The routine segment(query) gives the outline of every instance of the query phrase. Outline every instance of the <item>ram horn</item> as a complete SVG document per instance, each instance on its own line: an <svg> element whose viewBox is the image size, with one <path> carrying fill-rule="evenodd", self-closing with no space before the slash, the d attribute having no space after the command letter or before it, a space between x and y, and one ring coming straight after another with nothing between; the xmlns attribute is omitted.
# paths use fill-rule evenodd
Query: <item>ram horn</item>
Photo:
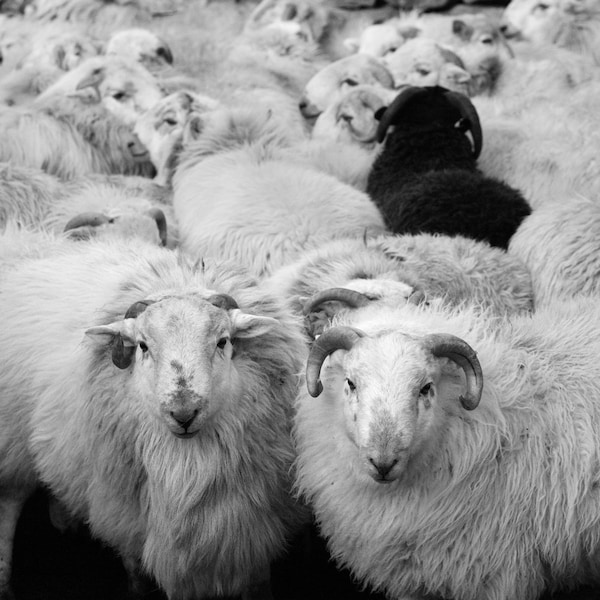
<svg viewBox="0 0 600 600"><path fill-rule="evenodd" d="M339 349L350 350L358 340L366 335L364 332L358 329L346 326L340 326L331 328L321 335L312 345L307 362L306 373L306 379L308 391L313 398L319 396L323 388L320 379L320 373L323 362L330 354Z"/></svg>
<svg viewBox="0 0 600 600"><path fill-rule="evenodd" d="M130 366L131 363L136 350L136 346L125 346L123 338L119 333L114 337L112 352L112 363L120 369L125 369ZM145 300L141 301L137 301L128 308L123 319L131 319L135 318L140 314L145 311L148 306L155 301Z"/></svg>
<svg viewBox="0 0 600 600"><path fill-rule="evenodd" d="M160 208L154 207L145 212L146 214L152 218L156 223L159 232L159 236L160 242L162 246L167 246L167 221L164 213Z"/></svg>
<svg viewBox="0 0 600 600"><path fill-rule="evenodd" d="M64 232L81 227L86 226L96 227L111 222L110 218L103 214L98 212L85 212L77 215L68 221L63 230Z"/></svg>
<svg viewBox="0 0 600 600"><path fill-rule="evenodd" d="M483 375L480 363L475 352L472 347L459 337L449 334L429 334L424 340L426 348L436 357L445 357L450 359L460 366L465 371L467 387L466 394L458 399L466 410L474 410L478 405L481 398L483 387Z"/></svg>
<svg viewBox="0 0 600 600"><path fill-rule="evenodd" d="M371 303L371 299L363 293L347 288L329 288L316 293L306 301L302 309L303 315L308 315L324 302L333 301L337 301L342 302L352 308L357 308L365 306Z"/></svg>
<svg viewBox="0 0 600 600"><path fill-rule="evenodd" d="M216 294L209 297L207 301L213 305L224 310L230 310L240 308L234 298L227 294Z"/></svg>
<svg viewBox="0 0 600 600"><path fill-rule="evenodd" d="M466 119L468 123L468 128L471 132L473 139L473 155L476 160L479 156L482 149L483 138L481 126L478 114L474 106L471 102L468 97L460 93L452 91L446 91L445 97L460 113L462 117Z"/></svg>
<svg viewBox="0 0 600 600"><path fill-rule="evenodd" d="M388 129L402 112L411 99L426 92L422 87L408 86L399 93L381 116L376 135L378 143L382 143L385 138Z"/></svg>

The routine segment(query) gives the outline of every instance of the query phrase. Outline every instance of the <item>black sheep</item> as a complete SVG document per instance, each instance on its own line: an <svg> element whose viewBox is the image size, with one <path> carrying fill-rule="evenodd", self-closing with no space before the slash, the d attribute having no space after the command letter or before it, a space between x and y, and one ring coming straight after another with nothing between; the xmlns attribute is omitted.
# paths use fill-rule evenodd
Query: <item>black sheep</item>
<svg viewBox="0 0 600 600"><path fill-rule="evenodd" d="M491 245L506 249L509 241L521 222L532 210L519 191L498 180L485 176L477 169L476 162L482 147L482 133L477 113L467 96L438 87L407 87L399 94L388 108L380 114L378 141L382 142L390 125L394 125L393 131L388 135L383 150L375 161L368 178L367 191L382 213L391 231L404 234L441 233L448 235L459 235L489 242ZM471 132L474 144L465 134Z"/></svg>

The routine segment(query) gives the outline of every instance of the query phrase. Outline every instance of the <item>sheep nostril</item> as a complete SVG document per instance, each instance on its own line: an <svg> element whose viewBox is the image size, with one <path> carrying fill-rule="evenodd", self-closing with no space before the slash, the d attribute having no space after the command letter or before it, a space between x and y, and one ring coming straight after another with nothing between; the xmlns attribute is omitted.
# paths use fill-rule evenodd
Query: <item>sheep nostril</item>
<svg viewBox="0 0 600 600"><path fill-rule="evenodd" d="M299 103L299 107L300 111L304 111L307 107L308 105L308 101L304 99L302 99Z"/></svg>
<svg viewBox="0 0 600 600"><path fill-rule="evenodd" d="M381 478L384 479L398 462L398 459L393 459L390 461L379 461L372 459L374 458L369 458L369 461L374 467Z"/></svg>

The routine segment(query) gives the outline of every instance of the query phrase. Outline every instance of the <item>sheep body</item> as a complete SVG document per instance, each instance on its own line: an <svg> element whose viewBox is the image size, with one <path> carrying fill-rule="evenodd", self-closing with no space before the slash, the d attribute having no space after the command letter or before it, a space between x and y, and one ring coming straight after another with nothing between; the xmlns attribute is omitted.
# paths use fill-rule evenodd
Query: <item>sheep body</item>
<svg viewBox="0 0 600 600"><path fill-rule="evenodd" d="M600 287L600 249L598 242L600 238L600 208L596 202L584 197L574 197L562 202L554 202L541 206L525 219L511 240L508 251L522 261L530 269L533 287L534 301L537 308L550 304L558 300L566 300L578 294L591 295L596 293Z"/></svg>
<svg viewBox="0 0 600 600"><path fill-rule="evenodd" d="M91 242L81 245L65 243L47 258L22 261L18 268L4 273L1 300L10 325L3 329L2 414L0 484L3 500L31 490L36 481L43 481L75 518L88 522L93 534L117 550L126 562L138 562L173 599L239 594L283 548L286 537L299 522L299 510L289 494L288 468L293 456L288 427L298 368L305 349L296 323L277 303L262 295L251 278L231 265L215 264L192 265L182 256L147 245ZM130 368L118 369L111 363L111 341L95 344L83 336L88 327L120 320L129 305L145 298L156 300L136 322L148 323L145 338L157 364L155 376L147 372L139 349ZM186 440L172 434L159 414L159 404L204 394L206 419L200 421L201 434ZM229 329L236 351L225 372L220 376L222 359L212 359L211 348ZM225 310L204 301L215 293L234 294L242 310ZM244 336L244 321L269 324L257 332L260 342ZM172 328L161 351L161 310ZM27 339L39 339L40 322L48 336L48 344L31 344ZM172 387L187 381L189 395ZM73 302L63 302L66 288ZM176 347L169 347L167 339L177 339Z"/></svg>
<svg viewBox="0 0 600 600"><path fill-rule="evenodd" d="M469 308L401 306L396 312L368 308L339 314L333 325L350 325L368 334L349 351L333 353L321 370L323 393L317 400L301 390L297 404L298 487L311 502L332 554L357 577L393 598L451 597L460 600L521 600L538 598L543 590L599 580L598 501L600 422L598 354L600 350L600 306L590 298L503 323ZM450 363L423 352L422 336L441 332L462 338L476 351L484 374L483 396L477 409L466 412L457 401L464 384ZM386 431L375 445L400 443L406 451L401 468L386 486L376 483L370 475L364 447L358 447L350 439ZM448 371L447 387L415 406L408 401L428 379L419 380L415 369L438 368ZM352 380L358 391L356 404L344 389L344 377Z"/></svg>
<svg viewBox="0 0 600 600"><path fill-rule="evenodd" d="M466 236L488 241L493 245L506 248L510 238L522 220L531 210L521 193L502 182L483 175L476 167L477 150L472 150L470 141L456 124L462 119L468 123L478 119L476 112L466 97L457 94L453 98L465 103L473 109L467 118L464 108L460 111L448 101L445 88L409 88L401 93L387 111L395 112L394 106L404 102L404 112L396 117L394 131L387 136L384 147L375 160L368 180L367 191L384 216L389 229L397 233L441 233Z"/></svg>

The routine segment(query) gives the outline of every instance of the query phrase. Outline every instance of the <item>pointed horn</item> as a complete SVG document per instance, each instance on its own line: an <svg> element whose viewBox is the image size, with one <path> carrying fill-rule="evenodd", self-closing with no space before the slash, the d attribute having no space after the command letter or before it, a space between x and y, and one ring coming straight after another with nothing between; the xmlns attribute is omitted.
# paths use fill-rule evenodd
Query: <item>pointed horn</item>
<svg viewBox="0 0 600 600"><path fill-rule="evenodd" d="M120 333L114 337L112 352L112 363L120 369L125 369L130 366L136 351L136 346L125 346L124 340ZM155 301L144 300L133 303L128 309L125 314L124 319L136 318L140 314L145 311L148 306Z"/></svg>
<svg viewBox="0 0 600 600"><path fill-rule="evenodd" d="M331 301L337 301L345 303L351 308L357 308L371 304L371 299L366 295L354 290L346 288L329 288L316 293L310 298L306 302L303 307L302 311L304 315L308 315L324 302Z"/></svg>
<svg viewBox="0 0 600 600"><path fill-rule="evenodd" d="M159 238L162 246L167 246L167 221L164 212L160 209L156 207L148 210L146 214L155 220L159 233Z"/></svg>
<svg viewBox="0 0 600 600"><path fill-rule="evenodd" d="M351 327L343 326L330 328L318 338L312 345L307 362L306 373L306 379L308 391L313 398L319 396L323 389L320 380L320 373L323 362L330 354L339 349L350 350L358 340L366 335L363 331Z"/></svg>
<svg viewBox="0 0 600 600"><path fill-rule="evenodd" d="M478 405L481 398L483 387L483 376L481 366L476 354L472 347L459 337L449 334L429 334L424 340L426 346L434 356L441 357L446 357L452 360L462 368L466 375L467 389L465 396L460 396L459 400L466 410L474 410Z"/></svg>
<svg viewBox="0 0 600 600"><path fill-rule="evenodd" d="M468 128L471 132L473 139L473 155L476 160L481 152L483 139L481 126L477 111L467 96L457 92L451 91L446 91L445 96L452 105L460 111L461 116L468 121Z"/></svg>
<svg viewBox="0 0 600 600"><path fill-rule="evenodd" d="M81 227L86 226L96 227L111 222L108 216L98 212L85 212L77 215L68 221L63 230L64 232Z"/></svg>
<svg viewBox="0 0 600 600"><path fill-rule="evenodd" d="M240 308L234 298L229 295L225 294L216 294L209 297L207 301L217 307L226 310L230 310Z"/></svg>
<svg viewBox="0 0 600 600"><path fill-rule="evenodd" d="M387 108L381 117L377 131L377 139L378 143L382 143L385 138L389 126L393 124L401 114L404 108L412 98L425 92L422 87L408 86L401 91Z"/></svg>

